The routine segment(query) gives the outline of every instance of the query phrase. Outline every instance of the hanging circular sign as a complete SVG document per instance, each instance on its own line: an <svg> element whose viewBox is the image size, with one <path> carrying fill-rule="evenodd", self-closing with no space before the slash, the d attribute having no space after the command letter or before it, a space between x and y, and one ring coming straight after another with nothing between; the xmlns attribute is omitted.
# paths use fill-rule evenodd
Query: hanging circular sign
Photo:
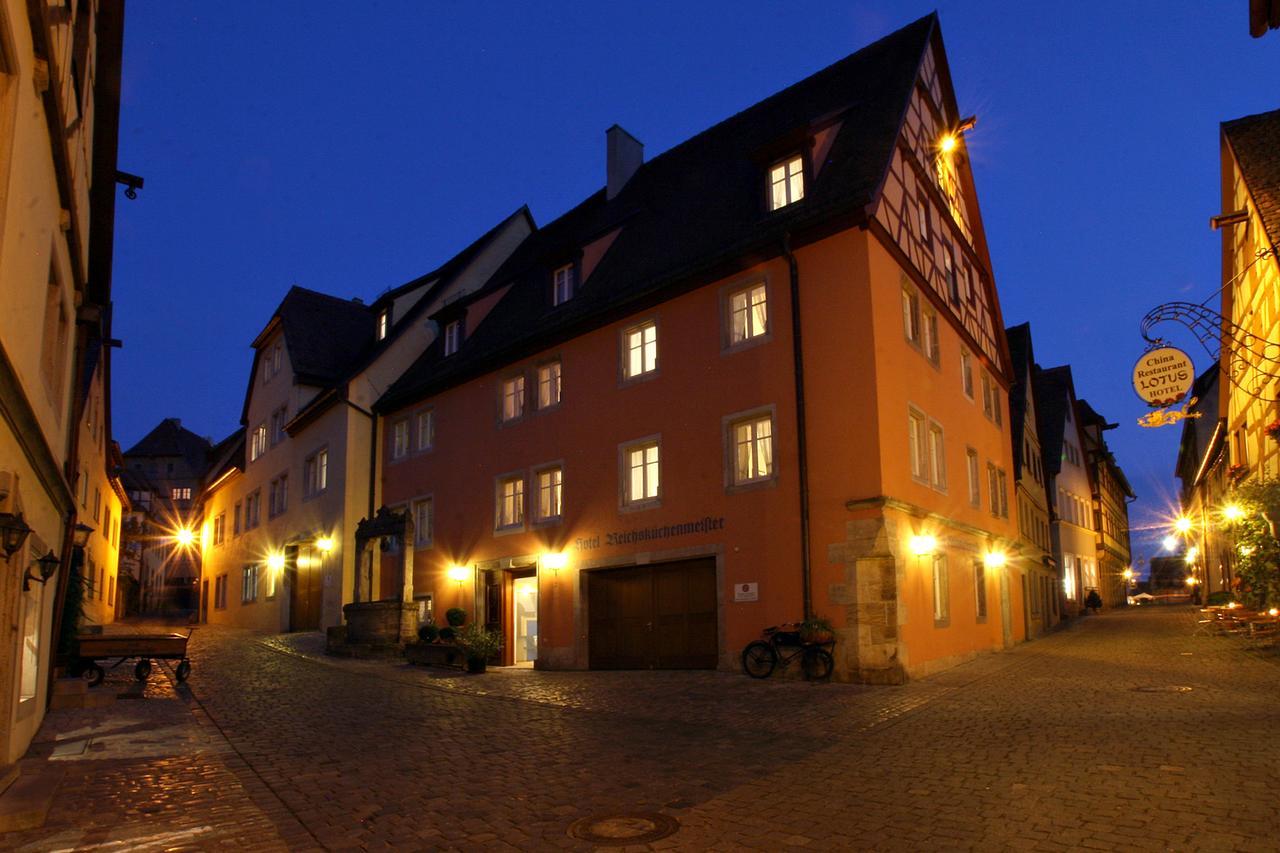
<svg viewBox="0 0 1280 853"><path fill-rule="evenodd" d="M1148 405L1159 408L1172 405L1184 399L1191 390L1195 377L1194 367L1191 358L1180 349L1165 346L1148 351L1139 358L1133 369L1133 383L1135 391Z"/></svg>

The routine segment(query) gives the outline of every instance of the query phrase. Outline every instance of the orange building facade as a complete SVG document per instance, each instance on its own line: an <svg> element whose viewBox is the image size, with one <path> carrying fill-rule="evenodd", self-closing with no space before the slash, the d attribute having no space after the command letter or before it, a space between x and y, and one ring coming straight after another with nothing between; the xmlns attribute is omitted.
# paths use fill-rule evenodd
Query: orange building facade
<svg viewBox="0 0 1280 853"><path fill-rule="evenodd" d="M438 614L456 605L505 636L501 662L551 668L737 668L741 649L768 626L817 614L835 626L838 679L896 683L1027 638L1013 499L1007 348L976 198L935 16L929 16L650 161L620 127L610 130L609 186L530 237L485 286L432 316L443 333L378 404L381 503L407 516L407 541L385 543L379 565L355 585L375 601L404 595L397 568L411 565L411 592Z"/></svg>

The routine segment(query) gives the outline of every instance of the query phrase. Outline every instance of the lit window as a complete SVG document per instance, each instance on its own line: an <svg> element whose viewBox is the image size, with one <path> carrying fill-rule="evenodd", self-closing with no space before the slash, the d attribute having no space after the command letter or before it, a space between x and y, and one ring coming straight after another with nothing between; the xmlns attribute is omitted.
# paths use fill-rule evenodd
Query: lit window
<svg viewBox="0 0 1280 853"><path fill-rule="evenodd" d="M625 473L624 505L637 505L656 501L660 496L660 447L656 441L629 446L624 453Z"/></svg>
<svg viewBox="0 0 1280 853"><path fill-rule="evenodd" d="M258 595L258 566L253 564L243 566L242 573L242 603L244 604L256 602Z"/></svg>
<svg viewBox="0 0 1280 853"><path fill-rule="evenodd" d="M921 317L920 302L918 292L912 287L904 286L902 290L904 333L908 342L916 346L920 346L921 334Z"/></svg>
<svg viewBox="0 0 1280 853"><path fill-rule="evenodd" d="M985 565L982 559L975 559L973 563L975 588L976 618L978 622L985 622L987 618L987 603L985 569Z"/></svg>
<svg viewBox="0 0 1280 853"><path fill-rule="evenodd" d="M171 500L177 501L182 500L190 500L192 491L191 487L175 487L171 489Z"/></svg>
<svg viewBox="0 0 1280 853"><path fill-rule="evenodd" d="M981 507L980 465L978 453L970 447L966 453L968 480L968 492L970 504L975 507Z"/></svg>
<svg viewBox="0 0 1280 853"><path fill-rule="evenodd" d="M522 526L524 521L524 479L520 476L501 479L498 485L497 527L501 529Z"/></svg>
<svg viewBox="0 0 1280 853"><path fill-rule="evenodd" d="M962 350L960 362L961 363L962 383L963 392L970 400L974 400L974 387L972 357L971 353L966 350Z"/></svg>
<svg viewBox="0 0 1280 853"><path fill-rule="evenodd" d="M733 451L734 455L733 484L741 484L768 479L774 475L772 416L765 416L733 424Z"/></svg>
<svg viewBox="0 0 1280 853"><path fill-rule="evenodd" d="M414 539L415 547L423 548L432 546L433 536L433 501L430 497L413 502L413 517L415 528Z"/></svg>
<svg viewBox="0 0 1280 853"><path fill-rule="evenodd" d="M911 464L911 471L913 478L925 483L929 483L929 468L927 424L925 416L918 411L909 410L909 456Z"/></svg>
<svg viewBox="0 0 1280 853"><path fill-rule="evenodd" d="M462 339L462 323L459 319L447 324L444 331L444 355L448 356L457 352L460 346Z"/></svg>
<svg viewBox="0 0 1280 853"><path fill-rule="evenodd" d="M737 344L766 334L768 330L767 297L765 284L761 283L732 293L729 298L730 326L730 344Z"/></svg>
<svg viewBox="0 0 1280 853"><path fill-rule="evenodd" d="M933 615L936 623L946 622L949 618L949 586L946 556L942 554L934 554L932 560L933 592Z"/></svg>
<svg viewBox="0 0 1280 853"><path fill-rule="evenodd" d="M519 419L524 414L525 396L525 379L523 375L507 379L502 382L501 417L504 422Z"/></svg>
<svg viewBox="0 0 1280 853"><path fill-rule="evenodd" d="M256 427L251 436L250 445L250 462L255 461L259 458L266 452L268 445L268 440L267 425L264 423Z"/></svg>
<svg viewBox="0 0 1280 853"><path fill-rule="evenodd" d="M542 522L560 518L563 512L562 499L563 473L559 466L538 471L536 475L537 483L537 519Z"/></svg>
<svg viewBox="0 0 1280 853"><path fill-rule="evenodd" d="M538 366L538 372L537 405L538 409L545 409L558 405L561 400L561 362L558 360Z"/></svg>
<svg viewBox="0 0 1280 853"><path fill-rule="evenodd" d="M430 450L434 444L434 410L425 410L416 414L416 445L418 451Z"/></svg>
<svg viewBox="0 0 1280 853"><path fill-rule="evenodd" d="M656 324L652 320L624 331L624 377L633 378L655 371L657 367L657 353Z"/></svg>
<svg viewBox="0 0 1280 853"><path fill-rule="evenodd" d="M574 290L574 266L570 264L556 269L553 274L553 305L558 306L572 298Z"/></svg>
<svg viewBox="0 0 1280 853"><path fill-rule="evenodd" d="M802 160L798 155L771 167L770 172L771 196L771 210L776 210L798 201L804 197L804 184Z"/></svg>
<svg viewBox="0 0 1280 853"><path fill-rule="evenodd" d="M401 459L408 453L409 443L409 424L407 419L403 419L393 423L392 446L392 459Z"/></svg>
<svg viewBox="0 0 1280 853"><path fill-rule="evenodd" d="M383 340L388 336L390 321L390 309L385 309L378 313L377 324L377 340Z"/></svg>

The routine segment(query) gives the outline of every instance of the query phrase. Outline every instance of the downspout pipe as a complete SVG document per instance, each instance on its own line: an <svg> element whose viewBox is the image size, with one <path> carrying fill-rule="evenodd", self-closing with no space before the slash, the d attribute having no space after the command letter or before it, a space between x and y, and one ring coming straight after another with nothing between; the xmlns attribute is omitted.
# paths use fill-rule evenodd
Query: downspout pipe
<svg viewBox="0 0 1280 853"><path fill-rule="evenodd" d="M376 414L363 408L347 399L344 394L344 402L351 408L364 415L369 419L371 432L370 437L369 474L367 493L367 519L372 520L375 515L375 487L377 471L379 437L378 432L378 420ZM362 570L363 553L356 553L355 558L354 572L358 575ZM352 589L358 589L360 585L356 582ZM371 598L371 589L365 591ZM359 579L353 577L353 582Z"/></svg>
<svg viewBox="0 0 1280 853"><path fill-rule="evenodd" d="M802 326L801 319L798 262L791 248L791 236L789 231L783 234L782 251L788 263L794 378L798 457L800 526L801 571L803 615L806 620L813 616L811 585L809 477L808 461L806 404L804 380Z"/></svg>

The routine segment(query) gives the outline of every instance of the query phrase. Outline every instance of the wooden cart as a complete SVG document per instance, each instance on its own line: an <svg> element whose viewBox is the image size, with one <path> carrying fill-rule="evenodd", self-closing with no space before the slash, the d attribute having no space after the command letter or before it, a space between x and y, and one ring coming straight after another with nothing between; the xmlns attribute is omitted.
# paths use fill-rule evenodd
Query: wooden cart
<svg viewBox="0 0 1280 853"><path fill-rule="evenodd" d="M105 676L105 670L99 662L117 658L112 668L117 667L126 660L137 659L134 669L135 678L144 682L152 670L151 660L179 660L174 672L179 683L184 682L190 674L191 664L187 656L187 645L191 634L190 630L186 636L177 633L155 634L114 634L82 635L78 637L78 651L76 666L81 675L92 687L100 684Z"/></svg>

